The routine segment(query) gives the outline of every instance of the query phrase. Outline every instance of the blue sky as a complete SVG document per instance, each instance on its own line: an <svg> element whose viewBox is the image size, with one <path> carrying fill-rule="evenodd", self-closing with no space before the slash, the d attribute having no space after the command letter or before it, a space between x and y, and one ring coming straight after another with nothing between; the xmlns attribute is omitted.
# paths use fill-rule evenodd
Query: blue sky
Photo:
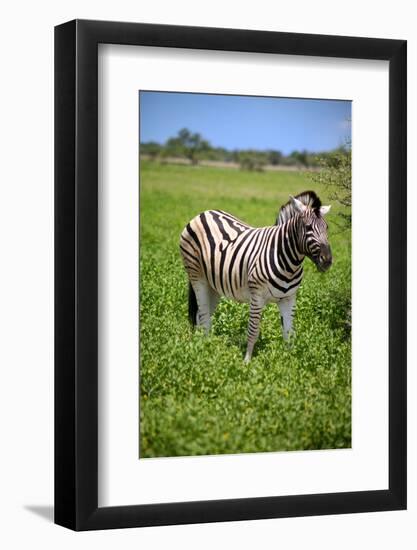
<svg viewBox="0 0 417 550"><path fill-rule="evenodd" d="M220 146L229 149L241 149L252 148L261 150L272 149L288 154L295 150L306 150L314 152L331 150L343 144L350 135L351 101L275 98L163 92L140 92L140 140L144 142L153 141L164 143L167 139L176 135L180 129L185 127L194 132L198 132L214 146Z"/></svg>

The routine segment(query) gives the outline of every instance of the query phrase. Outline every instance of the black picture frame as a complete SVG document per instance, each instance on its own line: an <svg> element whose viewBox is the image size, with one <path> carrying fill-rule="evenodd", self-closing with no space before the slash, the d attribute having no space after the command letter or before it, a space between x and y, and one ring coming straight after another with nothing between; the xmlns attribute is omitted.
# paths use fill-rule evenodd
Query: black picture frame
<svg viewBox="0 0 417 550"><path fill-rule="evenodd" d="M74 20L55 27L55 523L76 530L85 530L302 516L406 509L406 112L406 40L396 40L210 28L204 28L96 21ZM385 490L237 499L112 507L98 507L98 287L98 43L166 47L380 60L389 61L389 404L389 488Z"/></svg>

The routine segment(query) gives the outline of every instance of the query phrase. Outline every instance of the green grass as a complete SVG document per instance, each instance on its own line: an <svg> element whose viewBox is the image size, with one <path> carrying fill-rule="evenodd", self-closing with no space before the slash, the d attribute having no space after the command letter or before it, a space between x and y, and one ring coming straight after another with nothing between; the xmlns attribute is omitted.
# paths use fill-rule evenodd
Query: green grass
<svg viewBox="0 0 417 550"><path fill-rule="evenodd" d="M330 241L335 262L328 273L320 274L307 258L304 263L305 275L297 300L295 323L296 336L290 346L283 343L277 306L271 303L264 311L260 336L250 365L243 364L249 306L222 299L215 314L212 332L208 337L190 329L187 316L187 279L178 249L180 232L191 218L209 208L224 209L254 226L273 225L279 206L288 200L288 196L313 187L325 204L326 192L312 185L305 173L289 172L248 173L229 169L167 165L142 162L140 186L141 215L140 260L140 457L151 457L334 448L345 448L351 446L351 344L348 314L350 305L351 263L350 233L336 230L337 208L328 216Z"/></svg>

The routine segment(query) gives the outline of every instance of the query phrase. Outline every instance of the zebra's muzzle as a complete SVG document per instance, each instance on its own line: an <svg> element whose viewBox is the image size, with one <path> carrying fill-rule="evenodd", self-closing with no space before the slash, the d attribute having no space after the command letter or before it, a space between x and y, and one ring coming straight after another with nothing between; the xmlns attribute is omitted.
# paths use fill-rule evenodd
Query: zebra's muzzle
<svg viewBox="0 0 417 550"><path fill-rule="evenodd" d="M319 254L315 261L317 267L319 271L324 272L328 270L332 264L332 255L331 250L329 245L326 245L322 246Z"/></svg>

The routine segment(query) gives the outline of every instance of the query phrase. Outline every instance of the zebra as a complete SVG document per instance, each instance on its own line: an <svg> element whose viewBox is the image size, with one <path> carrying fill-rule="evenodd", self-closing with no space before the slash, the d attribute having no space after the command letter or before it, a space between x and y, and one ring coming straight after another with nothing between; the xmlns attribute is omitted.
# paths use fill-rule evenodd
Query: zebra
<svg viewBox="0 0 417 550"><path fill-rule="evenodd" d="M252 227L232 215L220 210L208 210L194 217L182 231L180 239L180 250L189 282L189 316L191 324L210 330L212 317L221 296L250 304L246 354L244 360L247 364L251 359L254 346L258 338L262 311L265 305L271 302L277 303L280 313L284 340L288 340L292 332L292 325L297 291L303 278L303 261L305 256L309 257L321 272L327 271L332 263L332 255L327 235L327 224L324 219L331 206L322 206L321 201L314 191L306 191L293 197L279 210L275 225L258 228Z"/></svg>

